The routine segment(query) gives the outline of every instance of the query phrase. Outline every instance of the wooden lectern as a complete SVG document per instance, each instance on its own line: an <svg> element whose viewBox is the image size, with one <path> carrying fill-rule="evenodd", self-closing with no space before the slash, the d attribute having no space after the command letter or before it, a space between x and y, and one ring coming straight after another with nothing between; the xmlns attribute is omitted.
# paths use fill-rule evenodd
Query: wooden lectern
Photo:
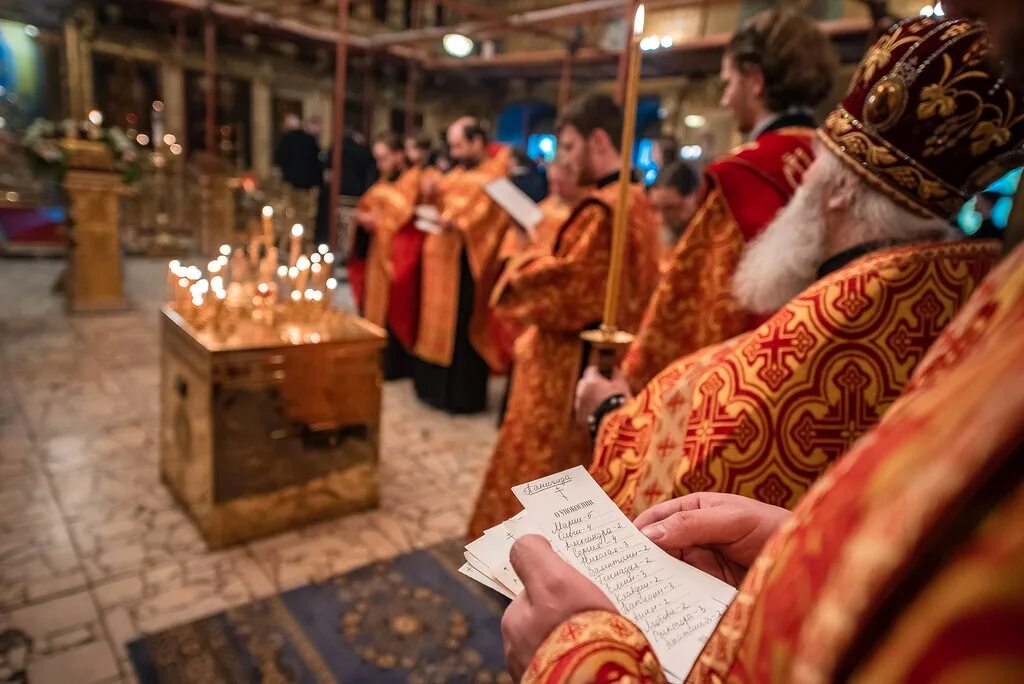
<svg viewBox="0 0 1024 684"><path fill-rule="evenodd" d="M104 144L85 140L67 139L62 142L67 155L68 168L63 182L70 199L69 213L72 227L69 250L69 264L65 288L68 309L73 312L102 311L123 309L127 306L123 291L123 266L119 232L119 200L125 189L120 175L114 168L109 150Z"/></svg>

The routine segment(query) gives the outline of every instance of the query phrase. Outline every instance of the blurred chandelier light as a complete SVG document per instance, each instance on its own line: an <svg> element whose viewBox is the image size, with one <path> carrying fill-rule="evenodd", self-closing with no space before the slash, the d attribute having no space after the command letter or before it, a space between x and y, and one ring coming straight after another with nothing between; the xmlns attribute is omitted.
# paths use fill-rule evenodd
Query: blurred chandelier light
<svg viewBox="0 0 1024 684"><path fill-rule="evenodd" d="M705 116L694 114L685 116L684 121L685 125L690 128L701 128L705 126L707 122Z"/></svg>
<svg viewBox="0 0 1024 684"><path fill-rule="evenodd" d="M442 40L443 49L450 55L459 58L464 58L470 55L474 48L474 41L465 35L455 33L445 34Z"/></svg>
<svg viewBox="0 0 1024 684"><path fill-rule="evenodd" d="M674 40L672 36L668 35L661 36L655 35L650 35L644 37L641 41L640 46L643 51L655 51L661 49L668 49L674 46Z"/></svg>

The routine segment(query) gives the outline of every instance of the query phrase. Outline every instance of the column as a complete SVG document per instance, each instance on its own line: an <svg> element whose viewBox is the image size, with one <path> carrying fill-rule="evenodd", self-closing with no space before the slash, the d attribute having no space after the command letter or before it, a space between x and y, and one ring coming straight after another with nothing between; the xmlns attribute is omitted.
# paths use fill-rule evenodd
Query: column
<svg viewBox="0 0 1024 684"><path fill-rule="evenodd" d="M174 135L178 140L183 142L187 140L184 94L184 71L179 62L169 60L160 63L161 97L164 104L164 123L165 131Z"/></svg>

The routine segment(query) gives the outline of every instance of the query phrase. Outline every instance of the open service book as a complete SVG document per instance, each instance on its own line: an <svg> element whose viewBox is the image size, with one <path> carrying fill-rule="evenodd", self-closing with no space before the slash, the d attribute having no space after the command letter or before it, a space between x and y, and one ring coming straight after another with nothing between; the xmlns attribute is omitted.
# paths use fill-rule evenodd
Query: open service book
<svg viewBox="0 0 1024 684"><path fill-rule="evenodd" d="M509 562L511 547L523 534L543 535L561 557L601 588L621 613L642 629L671 681L680 681L686 676L734 596L735 588L668 555L642 534L618 508L582 466L512 488L526 510L466 546L466 564L460 569L463 574L512 599L524 588Z"/></svg>
<svg viewBox="0 0 1024 684"><path fill-rule="evenodd" d="M504 210L532 239L536 238L536 226L544 217L543 212L535 202L507 178L499 178L485 185L484 189L488 196Z"/></svg>

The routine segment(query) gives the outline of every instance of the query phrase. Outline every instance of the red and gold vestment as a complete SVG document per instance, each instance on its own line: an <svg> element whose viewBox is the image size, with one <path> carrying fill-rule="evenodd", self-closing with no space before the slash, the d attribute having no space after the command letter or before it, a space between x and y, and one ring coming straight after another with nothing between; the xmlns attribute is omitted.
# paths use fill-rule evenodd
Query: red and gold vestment
<svg viewBox="0 0 1024 684"><path fill-rule="evenodd" d="M353 283L353 290L359 293L359 304L367 320L379 326L390 328L405 348L411 350L415 342L419 303L419 264L424 234L413 227L413 216L423 170L414 167L403 172L394 182L378 181L358 200L357 209L373 214L375 224L365 265L364 286L359 288Z"/></svg>
<svg viewBox="0 0 1024 684"><path fill-rule="evenodd" d="M423 360L444 368L451 364L455 348L461 266L464 251L474 282L474 309L469 325L469 338L474 348L494 371L503 371L508 363L501 353L495 334L496 324L489 309L489 296L499 272L498 254L510 222L507 213L489 198L484 189L485 184L507 175L509 148L496 148L493 155L472 169L456 169L444 176L439 183L438 207L442 218L453 225L455 229L428 236L423 244L421 314L415 354Z"/></svg>
<svg viewBox="0 0 1024 684"><path fill-rule="evenodd" d="M634 517L659 502L692 492L709 491L739 494L784 507L793 507L824 470L880 419L905 386L922 357L1000 256L995 242L956 242L898 247L865 256L814 284L755 330L678 360L667 368L622 409L607 418L599 436L590 472L628 516Z"/></svg>
<svg viewBox="0 0 1024 684"><path fill-rule="evenodd" d="M991 274L923 361L906 392L872 431L820 478L764 548L689 675L689 682L871 682L1024 681L1024 526L1024 353L1017 341L1024 339L1024 248L1020 248ZM594 612L575 616L551 633L536 655L523 682L613 682L627 675L644 684L664 681L646 641L636 627L617 614Z"/></svg>
<svg viewBox="0 0 1024 684"><path fill-rule="evenodd" d="M644 317L638 336L625 358L622 368L634 391L638 391L671 362L689 353L751 329L764 319L742 310L732 294L732 280L746 243L761 233L792 196L812 161L812 128L790 127L767 132L714 162L705 173L706 197L672 252Z"/></svg>
<svg viewBox="0 0 1024 684"><path fill-rule="evenodd" d="M560 229L549 254L543 249L527 251L509 262L492 295L498 315L525 325L525 332L516 340L508 408L468 533L472 539L521 510L510 490L515 485L588 461L589 453L587 434L572 421L574 391L584 360L584 347L579 334L601 322L610 257L612 216L618 193L618 182L588 193ZM629 218L618 322L624 330L635 330L657 278L659 244L656 223L642 187L630 187Z"/></svg>

